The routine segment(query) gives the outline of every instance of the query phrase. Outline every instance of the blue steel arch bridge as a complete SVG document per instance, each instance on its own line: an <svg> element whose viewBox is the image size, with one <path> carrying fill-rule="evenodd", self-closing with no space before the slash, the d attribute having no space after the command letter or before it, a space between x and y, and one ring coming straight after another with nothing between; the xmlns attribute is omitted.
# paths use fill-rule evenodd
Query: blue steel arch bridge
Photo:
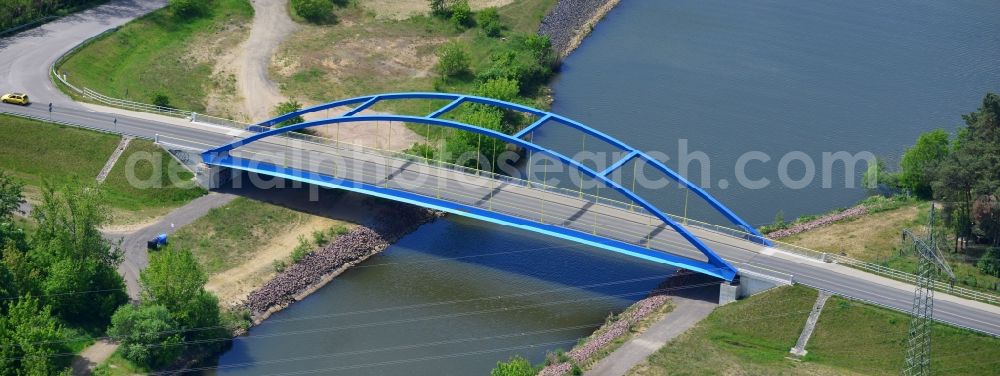
<svg viewBox="0 0 1000 376"><path fill-rule="evenodd" d="M201 160L211 168L241 170L331 188L353 191L544 234L648 260L671 265L731 281L736 277L737 269L717 254L705 239L703 226L693 230L685 225L687 221L662 210L624 183L615 179L615 172L629 164L640 163L660 173L692 193L730 222L728 234L764 246L772 245L751 226L713 196L650 155L596 129L560 115L519 104L476 96L441 93L390 93L353 98L310 107L274 118L247 128L249 135L204 151ZM619 199L613 199L519 179L451 164L421 156L350 144L337 140L307 136L295 131L326 125L341 125L361 122L396 122L459 130L515 146L532 156L537 155L553 160L590 179L600 188L613 191ZM534 132L547 127L563 127L587 137L592 137L615 149L619 158L604 168L598 169L532 141ZM534 121L512 134L447 118L448 113L465 104L488 106L527 115ZM403 100L446 104L424 115L365 114L375 104ZM303 114L317 119L283 127L274 126ZM352 109L334 116L317 116L342 107Z"/></svg>

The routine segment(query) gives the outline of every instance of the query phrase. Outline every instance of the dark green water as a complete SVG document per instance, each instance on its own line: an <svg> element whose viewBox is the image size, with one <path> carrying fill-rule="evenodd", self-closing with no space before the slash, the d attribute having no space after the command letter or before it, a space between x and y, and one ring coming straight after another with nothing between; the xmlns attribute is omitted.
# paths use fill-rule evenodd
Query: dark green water
<svg viewBox="0 0 1000 376"><path fill-rule="evenodd" d="M752 224L768 223L779 209L788 217L849 205L863 196L863 190L844 188L843 167L831 173L832 188L822 188L819 170L815 182L800 190L782 187L776 172L780 157L797 149L819 160L821 152L871 152L894 160L922 131L959 124L961 114L975 109L986 91L1000 89L1000 1L748 1L626 0L601 23L582 47L567 60L555 86L555 111L603 130L634 146L676 157L677 139L687 139L689 150L701 150L711 157L711 191ZM423 227L362 266L346 272L322 290L275 316L240 339L219 361L223 374L486 375L496 361L519 353L539 362L547 350L569 347L609 314L635 301L658 282L650 277L669 274L668 268L519 231L452 217ZM771 162L754 164L746 176L774 181L765 189L740 189L733 171L738 155L755 149L773 156ZM568 148L577 144L550 130L537 139ZM671 211L677 212L677 200L664 193L655 195ZM692 214L715 219L693 205ZM791 176L800 177L803 169L792 165ZM727 189L715 187L721 178L731 183ZM646 278L640 281L599 286L610 282Z"/></svg>

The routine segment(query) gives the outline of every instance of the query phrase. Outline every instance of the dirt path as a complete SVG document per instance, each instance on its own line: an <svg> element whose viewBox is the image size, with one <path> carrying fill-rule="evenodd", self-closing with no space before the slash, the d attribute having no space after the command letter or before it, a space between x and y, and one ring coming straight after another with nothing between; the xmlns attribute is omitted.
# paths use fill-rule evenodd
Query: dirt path
<svg viewBox="0 0 1000 376"><path fill-rule="evenodd" d="M268 78L268 69L271 59L280 43L299 27L290 19L286 8L287 0L252 0L255 13L251 31L248 37L239 50L240 54L236 58L236 66L237 88L244 101L244 112L253 121L260 121L270 119L271 111L276 104L286 100L275 83Z"/></svg>
<svg viewBox="0 0 1000 376"><path fill-rule="evenodd" d="M89 375L95 367L109 358L117 349L118 345L105 340L100 340L83 350L73 361L71 367L73 375Z"/></svg>

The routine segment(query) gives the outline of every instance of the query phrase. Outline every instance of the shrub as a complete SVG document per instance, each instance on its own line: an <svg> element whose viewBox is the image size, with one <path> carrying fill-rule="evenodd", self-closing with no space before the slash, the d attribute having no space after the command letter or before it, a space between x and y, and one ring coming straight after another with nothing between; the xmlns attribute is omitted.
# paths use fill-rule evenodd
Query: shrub
<svg viewBox="0 0 1000 376"><path fill-rule="evenodd" d="M437 55L439 60L435 68L438 73L445 77L454 77L468 72L471 60L469 56L461 45L455 42L451 42L443 45L437 50Z"/></svg>
<svg viewBox="0 0 1000 376"><path fill-rule="evenodd" d="M990 247L983 255L977 263L978 268L985 274L997 277L1000 277L1000 248L994 247Z"/></svg>
<svg viewBox="0 0 1000 376"><path fill-rule="evenodd" d="M491 370L491 376L530 376L535 375L536 371L527 359L519 356L515 356L510 358L508 362L498 362L496 367Z"/></svg>
<svg viewBox="0 0 1000 376"><path fill-rule="evenodd" d="M304 237L300 236L299 239L299 243L293 250L291 257L293 263L297 263L312 251L312 247L310 243Z"/></svg>
<svg viewBox="0 0 1000 376"><path fill-rule="evenodd" d="M349 232L349 228L347 226L340 224L339 224L332 227L328 230L331 239L345 234Z"/></svg>
<svg viewBox="0 0 1000 376"><path fill-rule="evenodd" d="M173 10L174 14L183 18L193 18L204 14L211 2L204 0L169 0L169 7Z"/></svg>
<svg viewBox="0 0 1000 376"><path fill-rule="evenodd" d="M429 0L430 7L432 16L440 17L444 18L450 16L450 10L446 4L445 0Z"/></svg>
<svg viewBox="0 0 1000 376"><path fill-rule="evenodd" d="M302 105L293 99L288 101L282 102L276 105L273 112L277 116L279 116L298 111L302 109ZM303 116L295 116L279 123L274 126L279 128L304 122Z"/></svg>
<svg viewBox="0 0 1000 376"><path fill-rule="evenodd" d="M475 18L477 23L487 36L492 37L496 37L500 36L504 28L497 8L493 7L489 7L477 13Z"/></svg>
<svg viewBox="0 0 1000 376"><path fill-rule="evenodd" d="M328 240L327 235L324 231L320 230L317 230L312 233L314 243L318 246L321 247L327 244L329 239Z"/></svg>
<svg viewBox="0 0 1000 376"><path fill-rule="evenodd" d="M152 100L152 104L160 109L171 109L174 107L170 103L170 99L166 94L158 93L153 96Z"/></svg>
<svg viewBox="0 0 1000 376"><path fill-rule="evenodd" d="M291 4L296 14L311 22L318 23L328 21L332 14L333 8L333 2L329 0L292 0Z"/></svg>
<svg viewBox="0 0 1000 376"><path fill-rule="evenodd" d="M463 29L474 26L474 21L473 14L467 0L459 0L450 7L451 18L450 19L454 26L459 29Z"/></svg>
<svg viewBox="0 0 1000 376"><path fill-rule="evenodd" d="M492 54L490 66L476 76L478 80L485 81L497 78L505 78L514 80L518 82L522 92L530 92L540 85L544 85L552 74L555 61L555 57L551 50L551 43L547 37L534 35L520 35L511 37L511 41Z"/></svg>
<svg viewBox="0 0 1000 376"><path fill-rule="evenodd" d="M520 91L519 84L517 81L510 79L501 77L499 78L492 78L482 83L475 89L474 94L485 97L493 98L504 101L512 101L516 99Z"/></svg>

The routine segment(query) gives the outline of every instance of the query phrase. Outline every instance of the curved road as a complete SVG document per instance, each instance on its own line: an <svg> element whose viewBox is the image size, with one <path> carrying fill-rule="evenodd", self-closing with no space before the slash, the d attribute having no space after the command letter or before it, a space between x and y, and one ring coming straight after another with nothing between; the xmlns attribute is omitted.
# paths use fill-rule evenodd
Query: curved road
<svg viewBox="0 0 1000 376"><path fill-rule="evenodd" d="M109 4L46 25L0 41L0 90L24 90L29 92L37 103L52 102L56 104L52 117L56 121L148 138L158 135L185 140L190 147L200 149L225 143L240 133L223 128L180 124L176 121L158 121L147 115L126 116L91 111L71 101L57 90L48 78L48 68L60 55L85 39L163 5L163 1L142 2L132 1L114 1ZM838 265L824 264L798 257L763 252L757 246L736 242L731 238L712 238L708 235L698 234L705 237L716 251L728 260L793 274L796 281L849 297L865 300L904 311L909 309L913 287ZM939 320L1000 336L1000 308L953 297L938 292L935 307L935 315ZM48 118L47 106L39 105L24 107L1 105L0 110L44 119ZM437 174L428 182L448 185L468 182L470 177ZM348 159L348 163L357 163L351 169L365 170L371 168L371 161ZM284 146L260 142L256 150L275 151ZM676 233L664 231L656 235L664 237L664 241L675 242L680 239ZM420 164L412 164L405 168L424 171ZM516 194L517 187L511 187L511 195ZM565 208L567 214L573 214L572 208ZM117 125L112 123L112 118L118 118Z"/></svg>

